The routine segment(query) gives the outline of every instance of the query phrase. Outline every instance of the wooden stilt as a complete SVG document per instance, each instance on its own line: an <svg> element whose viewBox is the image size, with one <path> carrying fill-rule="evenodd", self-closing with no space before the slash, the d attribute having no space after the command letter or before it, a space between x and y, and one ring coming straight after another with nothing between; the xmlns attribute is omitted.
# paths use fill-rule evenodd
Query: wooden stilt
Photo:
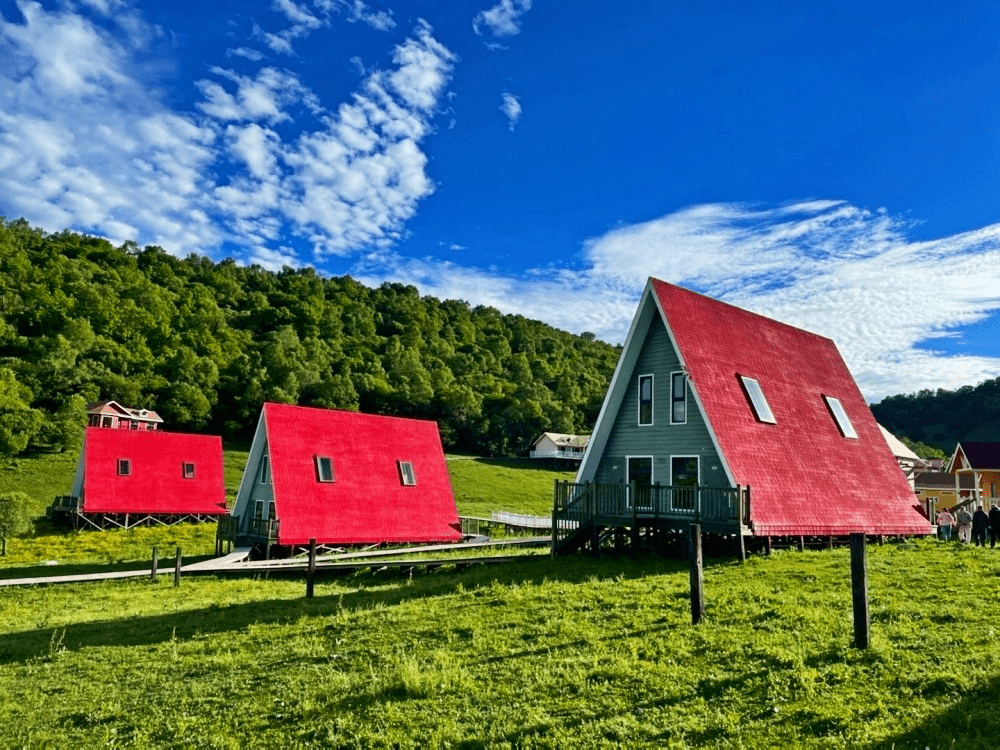
<svg viewBox="0 0 1000 750"><path fill-rule="evenodd" d="M851 565L855 644L856 648L865 649L869 646L869 632L870 622L869 617L866 562L865 534L851 534Z"/></svg>
<svg viewBox="0 0 1000 750"><path fill-rule="evenodd" d="M155 583L157 579L158 571L158 548L155 546L152 547L151 572L151 576L150 580Z"/></svg>
<svg viewBox="0 0 1000 750"><path fill-rule="evenodd" d="M314 583L316 567L316 539L312 538L309 542L309 557L307 574L306 595L307 598L314 598Z"/></svg>
<svg viewBox="0 0 1000 750"><path fill-rule="evenodd" d="M182 550L179 545L176 549L174 579L174 586L177 587L180 585L182 558Z"/></svg>
<svg viewBox="0 0 1000 750"><path fill-rule="evenodd" d="M690 566L691 600L692 623L698 625L704 617L703 578L701 533L700 524L690 524Z"/></svg>

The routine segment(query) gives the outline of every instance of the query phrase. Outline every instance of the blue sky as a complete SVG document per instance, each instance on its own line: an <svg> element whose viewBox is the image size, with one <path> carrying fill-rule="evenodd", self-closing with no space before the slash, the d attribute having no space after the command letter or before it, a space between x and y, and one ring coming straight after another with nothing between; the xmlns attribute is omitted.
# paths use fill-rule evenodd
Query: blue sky
<svg viewBox="0 0 1000 750"><path fill-rule="evenodd" d="M701 3L496 0L477 2L322 0L128 2L124 0L0 0L0 213L55 232L64 228L161 247L180 256L193 252L272 267L308 265L374 285L389 280L415 284L425 294L489 305L615 342L623 340L646 277L656 276L834 338L868 398L927 388L952 388L1000 375L1000 105L1000 9L991 3Z"/></svg>

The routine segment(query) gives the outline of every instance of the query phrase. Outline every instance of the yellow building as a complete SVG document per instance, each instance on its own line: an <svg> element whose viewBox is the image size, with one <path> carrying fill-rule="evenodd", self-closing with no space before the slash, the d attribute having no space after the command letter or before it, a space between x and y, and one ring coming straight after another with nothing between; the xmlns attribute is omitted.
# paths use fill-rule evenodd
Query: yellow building
<svg viewBox="0 0 1000 750"><path fill-rule="evenodd" d="M947 471L954 476L955 488L965 490L966 482L959 488L959 483L964 477L970 486L968 495L972 508L981 505L988 510L992 504L1000 504L1000 442L984 442L960 441L956 447L955 451L948 464Z"/></svg>

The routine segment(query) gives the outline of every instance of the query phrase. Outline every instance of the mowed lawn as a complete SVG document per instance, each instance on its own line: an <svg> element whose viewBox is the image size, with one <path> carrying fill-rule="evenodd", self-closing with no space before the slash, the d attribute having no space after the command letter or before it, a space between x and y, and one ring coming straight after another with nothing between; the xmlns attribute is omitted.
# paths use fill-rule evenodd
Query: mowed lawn
<svg viewBox="0 0 1000 750"><path fill-rule="evenodd" d="M864 652L853 647L849 551L784 551L740 563L710 559L705 570L707 620L691 626L685 563L649 557L593 560L577 556L402 576L386 573L321 579L309 601L301 578L184 578L179 587L142 580L0 591L0 745L70 747L489 747L996 748L1000 730L1000 656L996 645L1000 618L1000 551L927 541L869 547L872 646Z"/></svg>

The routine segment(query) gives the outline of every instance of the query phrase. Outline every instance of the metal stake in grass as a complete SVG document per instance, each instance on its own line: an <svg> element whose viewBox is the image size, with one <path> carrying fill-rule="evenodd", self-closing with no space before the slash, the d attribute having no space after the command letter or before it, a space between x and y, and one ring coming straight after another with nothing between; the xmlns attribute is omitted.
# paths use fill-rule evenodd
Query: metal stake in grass
<svg viewBox="0 0 1000 750"><path fill-rule="evenodd" d="M155 583L157 579L158 567L158 551L157 546L153 546L152 550L151 569L150 580Z"/></svg>
<svg viewBox="0 0 1000 750"><path fill-rule="evenodd" d="M703 580L703 561L700 524L690 524L690 567L692 624L699 624L704 617Z"/></svg>
<svg viewBox="0 0 1000 750"><path fill-rule="evenodd" d="M177 587L180 585L182 558L182 551L180 545L176 549L174 579L174 586Z"/></svg>
<svg viewBox="0 0 1000 750"><path fill-rule="evenodd" d="M868 596L866 569L866 542L865 535L860 533L850 534L853 606L854 622L855 646L860 649L866 649L869 644L869 619Z"/></svg>

